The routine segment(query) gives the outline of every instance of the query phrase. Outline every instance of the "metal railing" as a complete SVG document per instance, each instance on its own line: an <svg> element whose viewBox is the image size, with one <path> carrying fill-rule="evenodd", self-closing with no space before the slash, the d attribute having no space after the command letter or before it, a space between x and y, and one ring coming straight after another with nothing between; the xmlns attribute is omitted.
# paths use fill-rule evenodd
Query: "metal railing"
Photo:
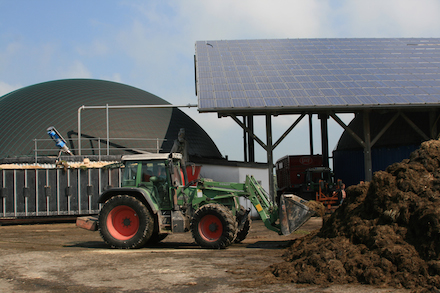
<svg viewBox="0 0 440 293"><path fill-rule="evenodd" d="M81 126L81 112L86 109L94 109L92 110L105 109L106 111L106 129L107 137L106 136L107 145L110 141L109 112L109 109L125 109L144 108L148 109L165 108L176 108L187 107L189 108L193 107L197 107L197 104L177 105L166 104L160 105L155 104L151 105L110 105L106 104L105 106L87 106L83 105L77 109L78 115L78 137L82 137ZM81 145L81 139L78 142L78 155L81 155L83 149Z"/></svg>
<svg viewBox="0 0 440 293"><path fill-rule="evenodd" d="M98 155L98 159L101 160L101 156L108 155L120 154L124 152L151 153L158 153L162 150L161 146L166 139L162 139L156 138L152 139L132 138L111 138L110 142L107 139L99 138L81 138L81 141L91 142L92 146L87 148L82 147L83 155ZM39 156L55 155L59 153L60 149L54 144L52 139L34 139L34 147L33 151L36 164ZM73 142L78 147L78 138L75 139L71 138L66 141L70 146ZM136 142L134 146L128 147L124 146L123 142L128 142L126 141ZM78 148L69 148L74 154L78 154ZM121 144L117 143L121 141Z"/></svg>
<svg viewBox="0 0 440 293"><path fill-rule="evenodd" d="M77 155L83 155L83 151L86 152L90 151L93 153L97 152L99 159L102 155L102 150L106 149L106 155L111 155L111 151L117 151L119 155L123 151L127 151L140 153L153 152L159 153L160 149L161 151L160 144L167 140L165 139L159 139L117 138L110 138L109 113L109 109L123 109L144 108L148 109L165 108L197 107L197 104L177 105L166 104L160 105L152 104L154 105L110 105L106 104L105 106L87 106L83 105L78 108L78 126L77 139L69 138L66 142L68 146L70 143L70 151ZM93 110L106 109L106 138L101 138L89 137L81 133L81 112L86 109L91 109ZM34 151L35 163L37 163L38 155L42 153L48 153L56 150L56 153L60 153L58 148L46 142L53 141L49 139L34 139ZM128 141L130 140L145 141L149 142L152 141L157 143L154 147L148 146L147 147L140 145L140 147L125 147L116 143L118 141ZM83 148L81 142L85 140L90 142L97 141L97 147L93 147L93 142L91 148ZM106 147L102 149L101 144L102 142L106 143ZM72 148L73 141L76 142L76 148ZM43 147L39 147L39 143L44 145Z"/></svg>

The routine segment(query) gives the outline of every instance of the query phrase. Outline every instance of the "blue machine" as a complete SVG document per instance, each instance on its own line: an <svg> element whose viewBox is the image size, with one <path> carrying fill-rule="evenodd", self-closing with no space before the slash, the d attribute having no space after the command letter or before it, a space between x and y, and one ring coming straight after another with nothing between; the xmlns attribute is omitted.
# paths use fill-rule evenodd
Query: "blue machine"
<svg viewBox="0 0 440 293"><path fill-rule="evenodd" d="M55 141L56 145L60 148L60 152L58 156L59 158L61 154L61 152L65 152L65 153L70 155L73 156L72 152L69 149L66 142L59 132L55 129L56 128L52 126L47 129L47 131L48 135Z"/></svg>

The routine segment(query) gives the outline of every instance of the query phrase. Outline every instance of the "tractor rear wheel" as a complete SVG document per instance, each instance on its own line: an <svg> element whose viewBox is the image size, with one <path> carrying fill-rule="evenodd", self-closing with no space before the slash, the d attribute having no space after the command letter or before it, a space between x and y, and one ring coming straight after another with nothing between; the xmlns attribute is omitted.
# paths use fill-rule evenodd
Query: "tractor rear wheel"
<svg viewBox="0 0 440 293"><path fill-rule="evenodd" d="M124 195L118 195L110 199L104 204L99 213L98 219L99 223L99 231L101 236L107 244L114 248L138 248L143 247L150 238L154 229L154 221L148 208L140 201L132 196Z"/></svg>
<svg viewBox="0 0 440 293"><path fill-rule="evenodd" d="M237 222L229 209L222 205L218 204L207 204L197 209L191 222L191 229L194 240L201 246L205 248L222 249L232 244L237 234Z"/></svg>

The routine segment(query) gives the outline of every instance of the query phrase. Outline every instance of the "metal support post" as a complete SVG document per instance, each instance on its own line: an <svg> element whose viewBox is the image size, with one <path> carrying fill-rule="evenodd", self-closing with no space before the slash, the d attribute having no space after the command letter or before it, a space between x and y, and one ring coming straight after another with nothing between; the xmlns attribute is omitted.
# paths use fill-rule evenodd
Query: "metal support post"
<svg viewBox="0 0 440 293"><path fill-rule="evenodd" d="M248 117L247 115L247 125L249 129L250 129L252 133L248 133L248 140L247 138L248 144L248 154L249 162L255 162L255 142L253 134L254 130L254 119L253 115L249 115Z"/></svg>
<svg viewBox="0 0 440 293"><path fill-rule="evenodd" d="M269 179L269 193L273 203L275 204L275 194L274 181L273 170L274 166L273 161L273 155L272 134L272 129L271 114L267 114L266 117L266 127L267 149L266 148L267 153L268 175Z"/></svg>
<svg viewBox="0 0 440 293"><path fill-rule="evenodd" d="M244 162L249 162L248 159L248 144L247 140L248 136L246 131L247 130L243 128L243 158ZM243 116L243 124L247 127L248 127L247 122L247 116Z"/></svg>
<svg viewBox="0 0 440 293"><path fill-rule="evenodd" d="M321 135L322 155L323 163L324 167L329 167L329 160L328 131L328 121L329 115L325 113L326 114L321 114L320 113L319 118L321 121Z"/></svg>
<svg viewBox="0 0 440 293"><path fill-rule="evenodd" d="M312 118L313 114L310 113L308 116L309 116L309 135L310 151L310 155L314 155L313 142L313 127Z"/></svg>
<svg viewBox="0 0 440 293"><path fill-rule="evenodd" d="M364 151L364 155L365 175L365 179L367 182L372 180L372 167L371 146L371 139L370 128L369 113L368 111L364 111L363 115L364 133L364 140L365 144Z"/></svg>

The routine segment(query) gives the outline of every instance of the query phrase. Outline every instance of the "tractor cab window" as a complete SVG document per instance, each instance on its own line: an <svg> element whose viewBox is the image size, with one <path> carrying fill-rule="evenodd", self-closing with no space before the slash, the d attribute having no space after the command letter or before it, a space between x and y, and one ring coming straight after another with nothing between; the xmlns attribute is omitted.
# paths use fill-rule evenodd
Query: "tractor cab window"
<svg viewBox="0 0 440 293"><path fill-rule="evenodd" d="M139 162L126 162L123 177L123 181L122 185L125 186L135 186L136 184L136 179Z"/></svg>
<svg viewBox="0 0 440 293"><path fill-rule="evenodd" d="M162 161L144 161L146 162L142 162L142 176L141 181L144 182L150 182L150 178L154 176L161 181L165 182L167 180L166 175L165 163Z"/></svg>

